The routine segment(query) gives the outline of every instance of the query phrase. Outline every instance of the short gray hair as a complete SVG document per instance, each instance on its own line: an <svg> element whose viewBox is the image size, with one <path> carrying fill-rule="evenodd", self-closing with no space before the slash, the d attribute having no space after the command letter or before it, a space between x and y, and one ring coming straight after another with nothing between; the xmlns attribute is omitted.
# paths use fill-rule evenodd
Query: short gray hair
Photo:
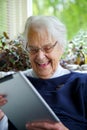
<svg viewBox="0 0 87 130"><path fill-rule="evenodd" d="M24 34L23 32L25 38L27 39L27 35L29 30L31 26L38 27L36 26L41 26L46 27L47 30L49 34L51 34L52 37L55 38L62 47L65 48L66 43L67 39L66 34L66 28L64 24L59 20L58 21L57 17L53 16L30 16L27 20L25 26Z"/></svg>

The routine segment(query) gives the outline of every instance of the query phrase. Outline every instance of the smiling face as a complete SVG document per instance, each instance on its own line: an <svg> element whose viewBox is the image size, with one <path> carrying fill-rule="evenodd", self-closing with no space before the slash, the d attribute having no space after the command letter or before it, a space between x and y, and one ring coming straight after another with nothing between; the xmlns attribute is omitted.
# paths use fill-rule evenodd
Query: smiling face
<svg viewBox="0 0 87 130"><path fill-rule="evenodd" d="M31 47L30 48L32 52L32 48L34 52L35 48L37 48L38 52L37 50L37 53L33 52L29 53L29 56L32 67L35 72L39 78L45 79L49 78L53 75L56 70L58 66L59 61L63 52L61 47L58 43L57 40L56 40L50 35L48 33L45 29L45 28L40 29L39 34L38 31L32 28L31 28L29 33L28 34L28 42L29 40L27 47ZM48 49L49 51L49 48L53 45L54 45L53 48L50 49L50 51L46 53L44 50ZM42 48L40 49L38 51L38 48Z"/></svg>

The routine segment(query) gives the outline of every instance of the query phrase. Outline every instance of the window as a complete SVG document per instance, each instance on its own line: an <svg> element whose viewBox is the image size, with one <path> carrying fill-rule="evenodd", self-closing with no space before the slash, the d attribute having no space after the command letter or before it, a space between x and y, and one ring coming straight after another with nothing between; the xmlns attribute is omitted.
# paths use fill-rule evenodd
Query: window
<svg viewBox="0 0 87 130"><path fill-rule="evenodd" d="M18 34L23 32L24 26L27 18L31 15L32 15L32 0L0 0L0 34L4 33L2 32L7 32L10 37L13 38L18 35Z"/></svg>

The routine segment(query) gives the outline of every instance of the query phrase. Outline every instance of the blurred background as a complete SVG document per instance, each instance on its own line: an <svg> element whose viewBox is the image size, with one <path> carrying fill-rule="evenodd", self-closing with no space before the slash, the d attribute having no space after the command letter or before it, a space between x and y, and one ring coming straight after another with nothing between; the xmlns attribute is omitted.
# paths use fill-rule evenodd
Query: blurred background
<svg viewBox="0 0 87 130"><path fill-rule="evenodd" d="M68 38L69 40L72 39L73 36L77 34L78 31L83 30L87 30L87 0L40 0L42 1L36 0L0 0L0 34L4 31L6 31L10 36L11 37L16 36L17 34L22 32L23 30L24 25L27 18L32 15L54 15L56 16L65 23L66 26L68 31Z"/></svg>

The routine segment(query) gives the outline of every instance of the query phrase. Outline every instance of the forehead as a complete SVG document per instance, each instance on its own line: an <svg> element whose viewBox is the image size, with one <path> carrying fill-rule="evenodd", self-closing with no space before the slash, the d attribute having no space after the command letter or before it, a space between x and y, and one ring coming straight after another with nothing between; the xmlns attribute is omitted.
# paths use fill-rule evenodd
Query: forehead
<svg viewBox="0 0 87 130"><path fill-rule="evenodd" d="M33 45L46 45L44 44L52 43L54 40L55 42L55 40L52 35L52 34L48 32L48 30L44 27L40 28L30 28L29 32L28 33L28 44Z"/></svg>

